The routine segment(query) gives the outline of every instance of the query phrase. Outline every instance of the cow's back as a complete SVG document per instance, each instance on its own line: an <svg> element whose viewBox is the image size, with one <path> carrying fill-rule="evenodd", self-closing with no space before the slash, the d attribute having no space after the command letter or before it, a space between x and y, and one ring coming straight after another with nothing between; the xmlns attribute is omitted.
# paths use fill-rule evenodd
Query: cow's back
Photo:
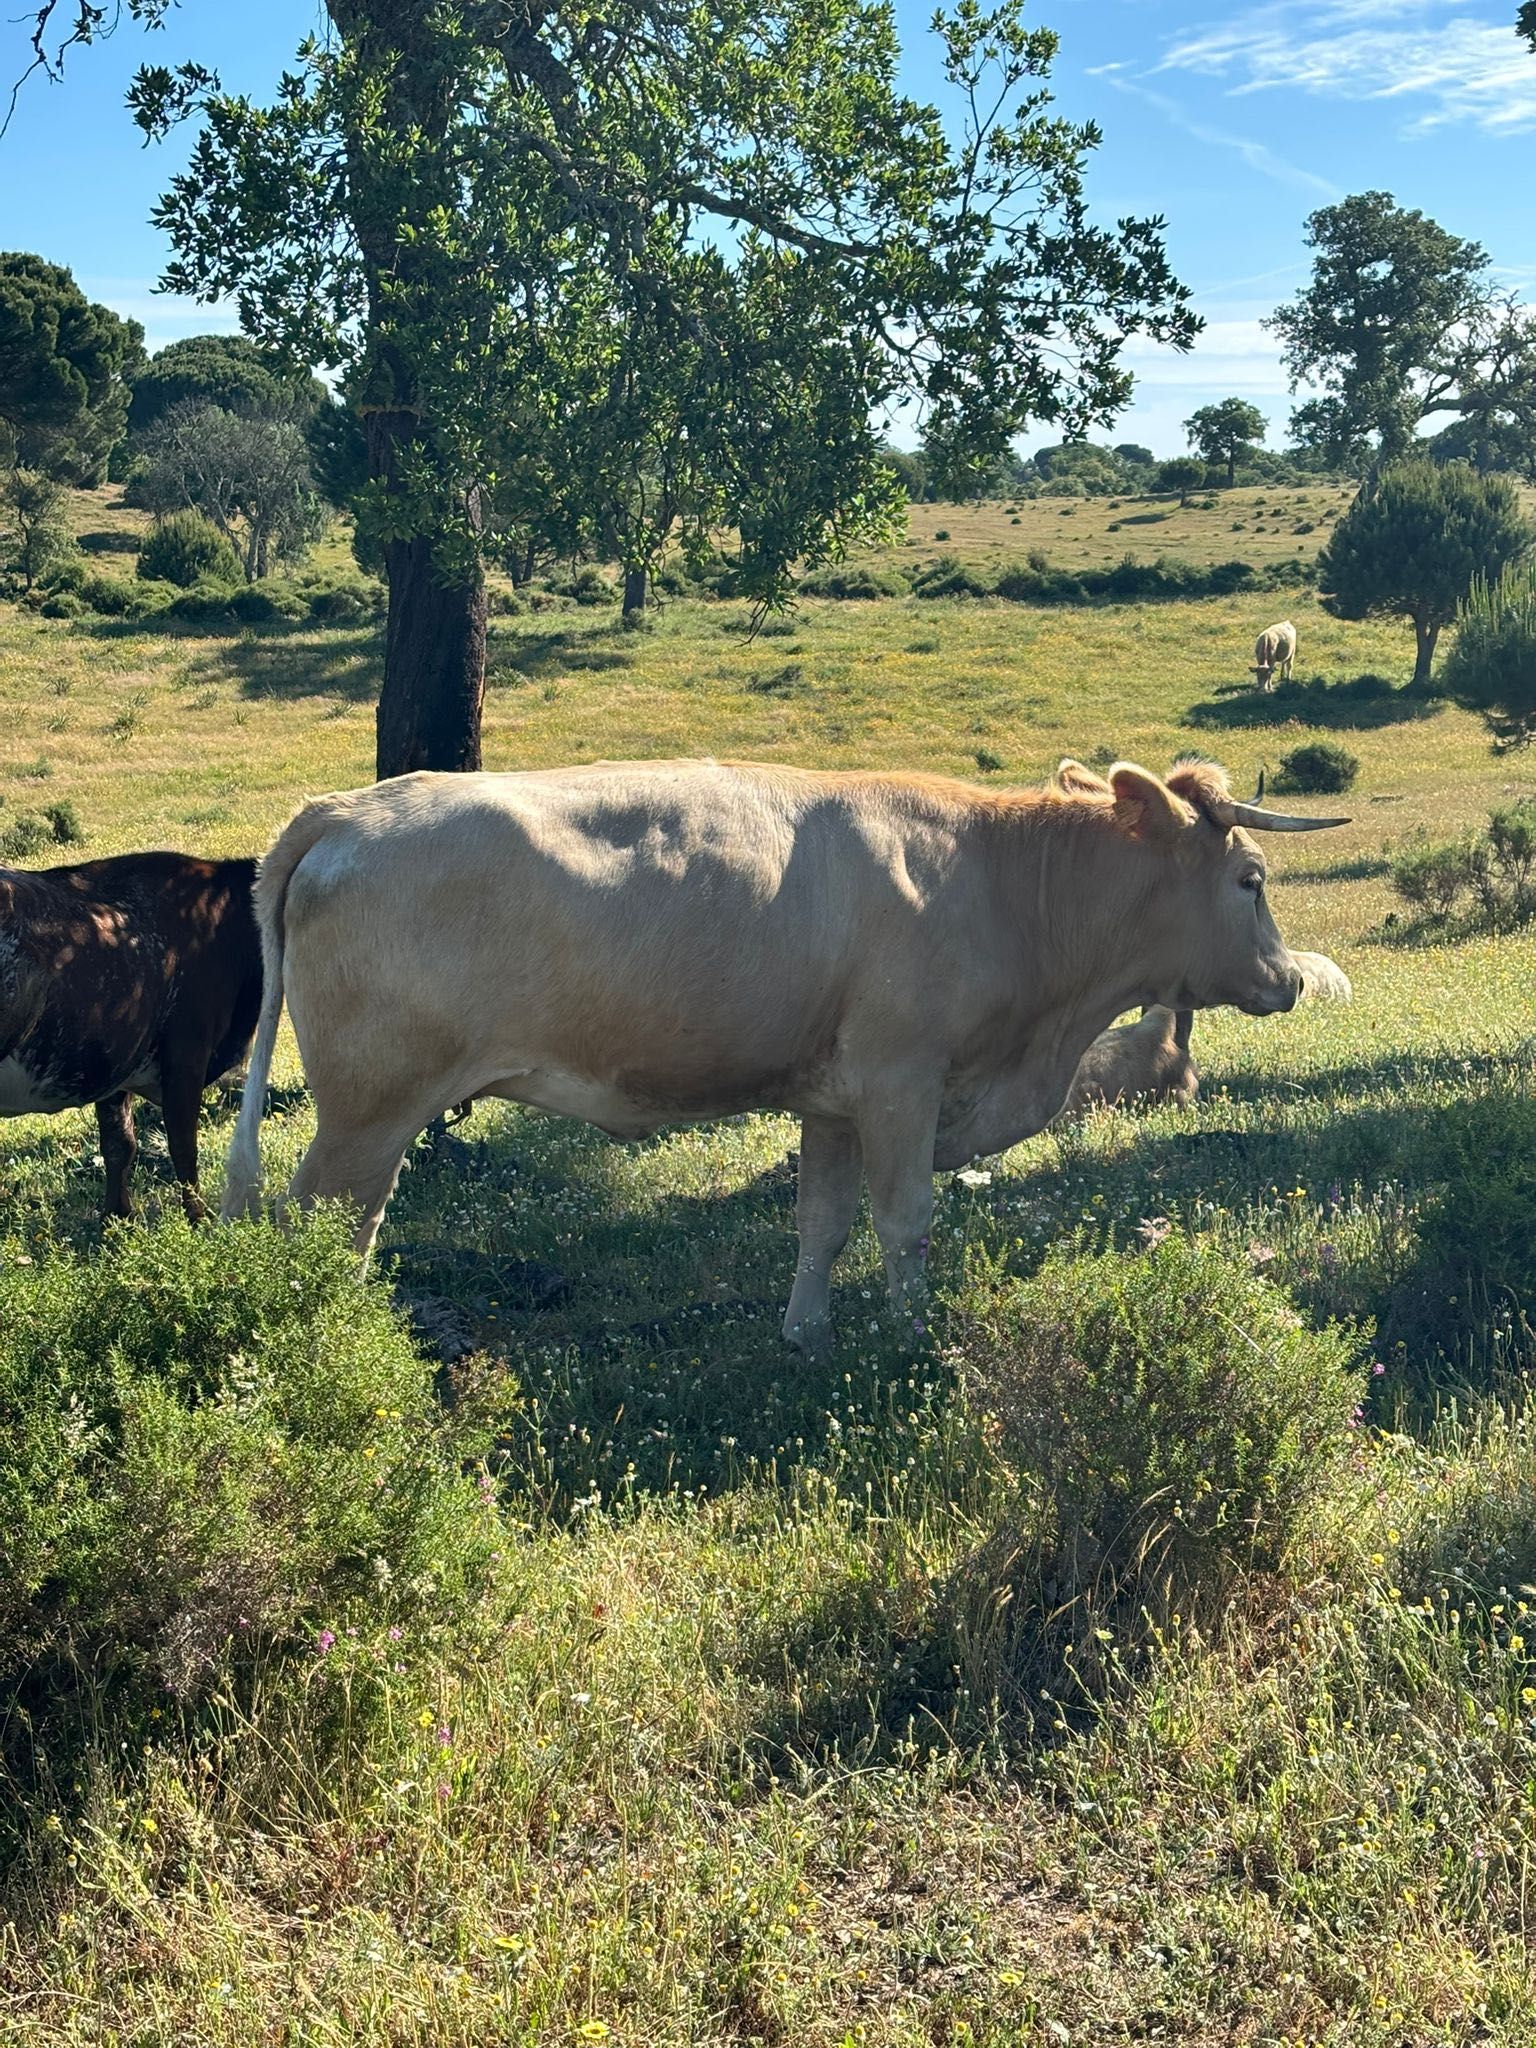
<svg viewBox="0 0 1536 2048"><path fill-rule="evenodd" d="M916 816L877 780L685 760L477 777L417 775L322 801L308 830L317 837L287 884L285 981L300 1043L370 1030L381 1009L392 1014L417 1063L474 1074L465 1087L546 1071L557 1077L528 1097L570 1108L561 1076L665 1113L710 1113L767 1100L790 1101L831 1058L845 1020L856 1007L866 1030L871 1006L856 999L875 981L893 1017L942 999L930 982L940 935L935 900L953 884L954 830L941 801Z"/></svg>

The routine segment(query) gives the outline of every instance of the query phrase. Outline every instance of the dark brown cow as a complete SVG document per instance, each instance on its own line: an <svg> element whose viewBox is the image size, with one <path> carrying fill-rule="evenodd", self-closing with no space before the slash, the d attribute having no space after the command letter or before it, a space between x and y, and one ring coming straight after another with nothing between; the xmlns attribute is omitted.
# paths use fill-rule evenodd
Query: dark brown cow
<svg viewBox="0 0 1536 2048"><path fill-rule="evenodd" d="M0 1118L95 1105L107 1178L105 1214L131 1215L130 1181L136 1148L131 1096L141 1093L162 1107L170 1155L189 1216L199 1217L197 1126L202 1091L244 1059L260 1008L262 976L259 937L252 910L253 860L208 861L164 850L36 871L0 868Z"/></svg>

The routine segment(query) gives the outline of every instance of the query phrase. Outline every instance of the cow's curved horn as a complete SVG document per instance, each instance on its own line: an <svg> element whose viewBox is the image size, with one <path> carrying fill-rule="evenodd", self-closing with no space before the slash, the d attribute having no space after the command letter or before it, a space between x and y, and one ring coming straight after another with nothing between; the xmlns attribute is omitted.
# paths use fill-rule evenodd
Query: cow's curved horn
<svg viewBox="0 0 1536 2048"><path fill-rule="evenodd" d="M1227 826L1243 826L1260 831L1306 831L1335 828L1353 822L1349 817L1322 818L1278 813L1263 808L1256 804L1232 802L1219 806L1220 821Z"/></svg>
<svg viewBox="0 0 1536 2048"><path fill-rule="evenodd" d="M1258 775L1256 788L1253 797L1249 800L1251 804L1256 805L1262 804L1265 787L1265 767L1261 765Z"/></svg>

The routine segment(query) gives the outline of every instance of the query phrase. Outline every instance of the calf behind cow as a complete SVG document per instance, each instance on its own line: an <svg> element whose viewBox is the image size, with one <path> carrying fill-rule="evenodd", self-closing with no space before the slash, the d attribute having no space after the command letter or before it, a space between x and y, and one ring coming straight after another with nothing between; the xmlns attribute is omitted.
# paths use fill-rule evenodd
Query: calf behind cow
<svg viewBox="0 0 1536 2048"><path fill-rule="evenodd" d="M141 1093L162 1107L170 1156L189 1214L199 1215L197 1129L202 1091L243 1059L254 1029L261 998L261 953L252 907L254 860L204 861L174 852L148 852L39 871L0 869L0 1118L95 1105L107 1178L106 1214L131 1215L130 1181L136 1149L131 1097Z"/></svg>
<svg viewBox="0 0 1536 2048"><path fill-rule="evenodd" d="M509 775L420 773L309 803L281 834L261 865L256 895L268 985L228 1171L225 1216L259 1206L262 1101L285 994L316 1105L317 1133L289 1189L300 1202L340 1196L358 1213L358 1249L370 1249L409 1143L434 1117L471 1096L496 1095L587 1120L618 1137L763 1107L800 1115L799 1264L784 1327L792 1341L816 1342L829 1324L828 1280L867 1180L893 1301L910 1316L921 1300L935 1169L954 1168L1035 1134L1058 1112L1090 1041L1131 1004L1232 1005L1260 1014L1292 1007L1301 979L1266 906L1263 856L1243 827L1298 830L1343 821L1283 818L1233 800L1217 768L1184 764L1165 782L1128 763L1102 778L1071 762L1048 791L988 793L938 778L679 760Z"/></svg>
<svg viewBox="0 0 1536 2048"><path fill-rule="evenodd" d="M1097 1107L1140 1101L1149 1104L1172 1102L1183 1109L1191 1106L1199 1095L1199 1076L1189 1048L1194 1012L1153 1005L1136 1022L1100 1033L1082 1057L1061 1118L1078 1117ZM1352 1001L1352 986L1346 973L1330 957L1306 951L1291 955L1303 977L1299 1000Z"/></svg>

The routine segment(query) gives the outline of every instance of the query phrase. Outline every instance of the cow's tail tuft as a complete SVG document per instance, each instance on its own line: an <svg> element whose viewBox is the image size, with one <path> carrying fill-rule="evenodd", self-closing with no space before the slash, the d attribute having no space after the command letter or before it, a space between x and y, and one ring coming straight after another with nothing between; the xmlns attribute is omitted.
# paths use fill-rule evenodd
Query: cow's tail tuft
<svg viewBox="0 0 1536 2048"><path fill-rule="evenodd" d="M261 1213L260 1129L271 1066L284 1002L284 932L286 897L293 873L335 819L334 807L324 798L306 805L288 824L259 863L253 902L260 933L263 968L263 996L255 1038L242 1095L241 1107L226 1162L221 1218L226 1222Z"/></svg>

